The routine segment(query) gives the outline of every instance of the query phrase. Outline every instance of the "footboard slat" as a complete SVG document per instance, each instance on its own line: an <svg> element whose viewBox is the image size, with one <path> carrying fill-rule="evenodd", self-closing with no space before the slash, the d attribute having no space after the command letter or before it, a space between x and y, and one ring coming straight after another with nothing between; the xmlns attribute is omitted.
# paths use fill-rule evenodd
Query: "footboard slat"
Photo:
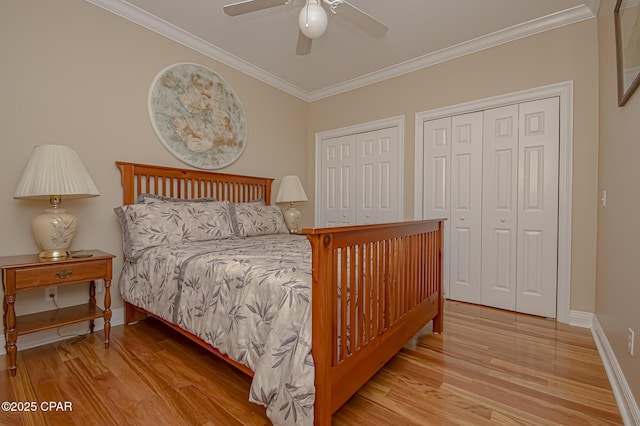
<svg viewBox="0 0 640 426"><path fill-rule="evenodd" d="M356 263L359 265L356 274L359 277L358 282L358 296L357 300L358 304L357 319L357 341L356 343L358 348L366 344L365 341L365 330L364 317L366 314L364 311L365 300L369 300L364 292L364 282L367 276L365 272L366 265L365 264L366 245L363 245L361 250L358 253L358 258Z"/></svg>
<svg viewBox="0 0 640 426"><path fill-rule="evenodd" d="M371 303L372 307L372 321L373 325L371 333L369 337L369 342L378 334L380 325L380 303L374 303L374 301L379 300L380 294L379 290L380 286L380 278L379 274L375 273L375 270L371 264L371 272L373 279L373 287ZM378 255L380 251L380 246L379 242L375 242L371 244L374 248L372 251L372 256Z"/></svg>
<svg viewBox="0 0 640 426"><path fill-rule="evenodd" d="M330 424L331 415L392 357L400 350L403 345L431 320L435 318L433 330L442 331L441 253L442 225L440 221L418 221L390 224L303 230L312 245L313 261L312 302L313 354L316 365L316 397L315 412L316 424ZM320 330L333 330L330 338L315 334Z"/></svg>
<svg viewBox="0 0 640 426"><path fill-rule="evenodd" d="M349 341L349 345L346 353L357 350L357 329L356 316L358 300L359 296L357 292L358 279L356 277L358 265L356 261L357 256L355 247L351 246L348 251L349 262L348 266L349 272L349 292L347 301L343 301L344 306L345 304L348 312L347 333L347 337Z"/></svg>
<svg viewBox="0 0 640 426"><path fill-rule="evenodd" d="M340 318L333 318L333 314L331 314L334 321L340 324L340 329L339 340L340 338L339 355L336 364L346 358L347 346L347 320L346 322L347 314L347 304L348 296L347 292L348 286L343 285L338 287L341 294L340 301ZM346 250L340 250L340 283L347 283L347 254ZM338 338L335 335L332 340ZM337 350L332 352L339 352Z"/></svg>

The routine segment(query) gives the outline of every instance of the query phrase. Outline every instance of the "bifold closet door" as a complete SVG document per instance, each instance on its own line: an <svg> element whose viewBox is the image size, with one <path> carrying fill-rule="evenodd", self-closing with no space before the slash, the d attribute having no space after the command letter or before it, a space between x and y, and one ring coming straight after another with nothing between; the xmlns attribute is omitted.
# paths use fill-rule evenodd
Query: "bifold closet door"
<svg viewBox="0 0 640 426"><path fill-rule="evenodd" d="M424 147L424 174L423 219L446 218L444 229L443 274L443 284L447 298L480 304L481 260L482 146L482 112L478 112L427 121L423 123Z"/></svg>
<svg viewBox="0 0 640 426"><path fill-rule="evenodd" d="M519 147L518 104L484 111L483 164L483 174L482 265L482 304L503 309L516 310L517 251L518 199L518 151Z"/></svg>
<svg viewBox="0 0 640 426"><path fill-rule="evenodd" d="M556 97L427 121L423 123L424 173L423 215L425 219L444 217L450 219L445 223L444 282L448 298L547 317L556 317L559 138L559 98Z"/></svg>
<svg viewBox="0 0 640 426"><path fill-rule="evenodd" d="M320 149L321 156L320 173L318 223L320 227L330 227L402 221L402 210L400 193L403 189L401 183L400 154L401 150L398 126L321 140Z"/></svg>
<svg viewBox="0 0 640 426"><path fill-rule="evenodd" d="M485 111L484 123L483 158L482 279L482 304L499 308L548 317L556 317L557 281L558 163L559 159L559 98L550 98Z"/></svg>
<svg viewBox="0 0 640 426"><path fill-rule="evenodd" d="M451 117L447 117L423 122L423 171L423 219L432 219L445 218L444 227L444 244L442 254L443 272L442 281L444 292L447 298L451 298L450 293L450 255L449 251L450 243L450 174L451 140Z"/></svg>
<svg viewBox="0 0 640 426"><path fill-rule="evenodd" d="M476 303L481 303L482 237L481 233L482 215L482 178L483 112L452 116L451 163L451 213L450 218L451 224L450 247L450 297L455 300Z"/></svg>
<svg viewBox="0 0 640 426"><path fill-rule="evenodd" d="M519 113L520 128L519 133L518 192L517 279L516 311L553 318L556 317L557 283L557 256L558 240L557 236L558 214L559 125L559 97L520 104Z"/></svg>
<svg viewBox="0 0 640 426"><path fill-rule="evenodd" d="M352 225L356 225L356 155L355 134L322 141L321 149L322 160L321 181L321 207L319 211L319 222L321 227L328 227Z"/></svg>
<svg viewBox="0 0 640 426"><path fill-rule="evenodd" d="M399 144L398 131L396 127L356 134L357 158L356 162L358 174L356 178L357 186L356 224L367 224L392 222L401 220L399 213L399 191L403 189L399 187Z"/></svg>

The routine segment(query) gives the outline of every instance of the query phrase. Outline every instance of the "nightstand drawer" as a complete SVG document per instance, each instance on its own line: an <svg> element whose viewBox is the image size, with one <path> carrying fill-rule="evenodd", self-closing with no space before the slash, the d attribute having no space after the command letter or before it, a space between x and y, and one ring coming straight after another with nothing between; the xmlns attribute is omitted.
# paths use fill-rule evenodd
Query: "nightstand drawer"
<svg viewBox="0 0 640 426"><path fill-rule="evenodd" d="M65 264L19 269L15 271L15 281L16 289L21 289L46 285L56 285L60 284L87 281L104 277L107 273L107 261L103 260L97 260L95 261L86 261L81 263Z"/></svg>

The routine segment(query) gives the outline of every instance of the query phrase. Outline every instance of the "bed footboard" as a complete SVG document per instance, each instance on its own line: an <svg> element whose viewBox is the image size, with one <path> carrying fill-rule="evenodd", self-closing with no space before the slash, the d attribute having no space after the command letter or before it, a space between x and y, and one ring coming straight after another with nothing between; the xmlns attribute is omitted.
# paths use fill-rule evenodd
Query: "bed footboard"
<svg viewBox="0 0 640 426"><path fill-rule="evenodd" d="M313 339L312 346L316 376L315 425L330 425L332 414L342 405L416 334L432 319L434 332L443 332L441 277L442 221L433 220L374 225L303 230L312 245L313 282L312 287L312 319Z"/></svg>

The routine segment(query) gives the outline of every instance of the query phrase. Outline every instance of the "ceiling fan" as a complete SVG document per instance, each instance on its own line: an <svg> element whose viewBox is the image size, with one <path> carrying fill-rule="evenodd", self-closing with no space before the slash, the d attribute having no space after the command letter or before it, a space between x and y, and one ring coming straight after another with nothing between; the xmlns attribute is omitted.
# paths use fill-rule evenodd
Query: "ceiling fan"
<svg viewBox="0 0 640 426"><path fill-rule="evenodd" d="M388 27L376 19L344 0L305 0L305 4L299 15L299 29L296 52L297 55L308 55L311 50L312 40L323 35L327 28L328 18L323 6L327 7L334 15L338 12L372 37L379 39L387 33ZM230 16L235 16L277 6L293 4L296 0L246 0L224 6L223 11Z"/></svg>

